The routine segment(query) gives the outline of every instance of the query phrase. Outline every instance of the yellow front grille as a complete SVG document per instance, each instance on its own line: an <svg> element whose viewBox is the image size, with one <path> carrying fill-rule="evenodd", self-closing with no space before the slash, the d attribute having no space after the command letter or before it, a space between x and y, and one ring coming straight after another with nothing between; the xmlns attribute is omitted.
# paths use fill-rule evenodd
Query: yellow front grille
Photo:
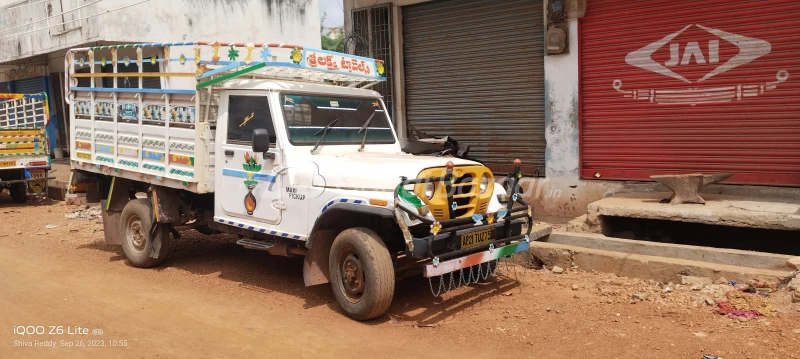
<svg viewBox="0 0 800 359"><path fill-rule="evenodd" d="M462 166L454 168L453 177L453 183L451 187L453 201L457 203L454 213L454 217L458 218L471 216L476 213L485 214L493 191L493 177L491 172L486 166ZM453 203L448 203L446 190L443 182L436 182L433 197L429 199L425 192L426 184L417 184L414 188L415 194L429 206L431 212L437 220L450 220L449 210ZM442 167L426 169L419 173L418 178L440 177L446 175L446 169ZM485 173L489 178L489 185L484 193L480 193L480 180Z"/></svg>

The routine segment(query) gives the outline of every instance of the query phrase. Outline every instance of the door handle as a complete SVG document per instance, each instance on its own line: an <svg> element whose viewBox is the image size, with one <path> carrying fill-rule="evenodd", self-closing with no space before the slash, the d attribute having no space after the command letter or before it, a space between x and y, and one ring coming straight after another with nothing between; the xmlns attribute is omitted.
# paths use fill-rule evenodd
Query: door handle
<svg viewBox="0 0 800 359"><path fill-rule="evenodd" d="M232 150L225 150L224 152L225 156L230 156L230 157L234 156L234 151Z"/></svg>

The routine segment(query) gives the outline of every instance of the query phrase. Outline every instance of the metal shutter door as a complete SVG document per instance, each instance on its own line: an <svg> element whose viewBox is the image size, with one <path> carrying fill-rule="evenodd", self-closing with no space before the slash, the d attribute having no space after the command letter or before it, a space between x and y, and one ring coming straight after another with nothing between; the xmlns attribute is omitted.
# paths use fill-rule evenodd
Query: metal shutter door
<svg viewBox="0 0 800 359"><path fill-rule="evenodd" d="M45 92L44 84L45 82L43 77L36 77L32 78L24 79L20 80L16 80L14 86L14 91L17 93L24 93L31 94L36 93Z"/></svg>
<svg viewBox="0 0 800 359"><path fill-rule="evenodd" d="M485 162L494 172L505 173L512 171L514 158L521 158L525 175L544 175L545 146L544 129L543 6L541 1L462 1L448 0L403 7L403 40L407 122L416 129L435 135L451 135L461 143L471 146L470 156Z"/></svg>
<svg viewBox="0 0 800 359"><path fill-rule="evenodd" d="M705 172L731 172L736 174L725 182L779 185L800 185L800 36L800 2L788 0L757 2L741 0L671 1L608 0L591 2L580 24L581 116L581 173L583 178L626 180L641 180L657 174Z"/></svg>

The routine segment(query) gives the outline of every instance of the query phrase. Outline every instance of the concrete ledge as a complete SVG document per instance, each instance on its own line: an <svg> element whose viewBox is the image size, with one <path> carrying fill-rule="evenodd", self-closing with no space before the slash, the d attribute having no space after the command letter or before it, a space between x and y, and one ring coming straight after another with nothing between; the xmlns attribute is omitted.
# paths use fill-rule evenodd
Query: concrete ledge
<svg viewBox="0 0 800 359"><path fill-rule="evenodd" d="M785 230L800 230L800 209L800 201L789 199L775 199L755 198L710 194L703 194L707 204L679 204L675 205L660 203L662 199L670 197L668 193L626 193L607 198L591 203L587 208L590 216L608 216L676 221L718 225ZM587 218L590 222L593 218Z"/></svg>
<svg viewBox="0 0 800 359"><path fill-rule="evenodd" d="M696 276L713 278L724 277L729 280L743 282L754 280L776 284L795 273L795 272L760 269L711 263L670 258L601 250L544 242L531 242L531 253L549 267L556 265L567 269L573 264L584 270L592 270L602 272L614 273L620 276L657 280L665 283L670 282L680 283L681 276Z"/></svg>
<svg viewBox="0 0 800 359"><path fill-rule="evenodd" d="M48 196L52 199L61 201L65 200L67 191L67 182L58 180L48 180Z"/></svg>
<svg viewBox="0 0 800 359"><path fill-rule="evenodd" d="M770 270L787 271L793 270L787 263L793 256L778 254L739 250L654 242L624 239L609 237L599 234L587 233L555 232L543 240L550 243L631 254L652 256L712 263L717 264L746 267Z"/></svg>

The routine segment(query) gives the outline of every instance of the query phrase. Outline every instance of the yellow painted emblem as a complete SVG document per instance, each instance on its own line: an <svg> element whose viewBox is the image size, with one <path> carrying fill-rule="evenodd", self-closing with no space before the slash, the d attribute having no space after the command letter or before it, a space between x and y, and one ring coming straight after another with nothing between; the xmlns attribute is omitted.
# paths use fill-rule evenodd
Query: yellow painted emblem
<svg viewBox="0 0 800 359"><path fill-rule="evenodd" d="M246 116L240 124L239 127L242 127L254 117L254 112L250 112L252 113L248 116Z"/></svg>

